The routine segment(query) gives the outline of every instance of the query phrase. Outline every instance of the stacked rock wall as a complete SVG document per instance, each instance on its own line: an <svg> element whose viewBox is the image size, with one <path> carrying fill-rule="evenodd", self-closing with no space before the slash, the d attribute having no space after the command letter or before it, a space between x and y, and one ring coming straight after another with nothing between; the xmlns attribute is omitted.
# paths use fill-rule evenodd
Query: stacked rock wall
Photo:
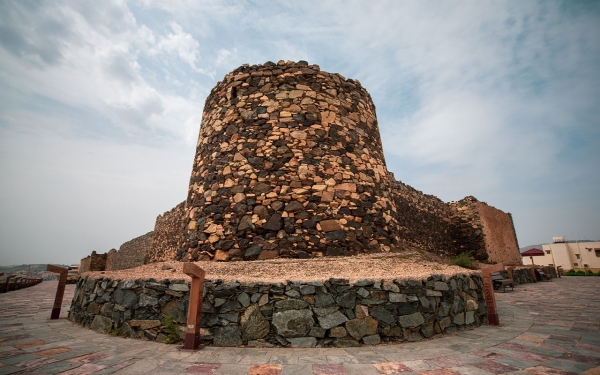
<svg viewBox="0 0 600 375"><path fill-rule="evenodd" d="M82 259L80 262L79 272L80 274L84 272L93 271L104 271L106 267L107 255L106 253L102 254L98 254L94 250L91 255L87 257Z"/></svg>
<svg viewBox="0 0 600 375"><path fill-rule="evenodd" d="M513 223L511 215L479 201L475 197L469 196L460 201L450 203L454 228L452 236L455 242L457 252L471 252L476 259L493 263L503 263L507 265L521 265L521 259Z"/></svg>
<svg viewBox="0 0 600 375"><path fill-rule="evenodd" d="M456 247L452 235L454 227L451 217L451 210L448 205L435 196L425 194L399 181L395 181L391 176L393 196L396 208L395 215L399 223L397 236L407 243L429 251L449 255L456 255Z"/></svg>
<svg viewBox="0 0 600 375"><path fill-rule="evenodd" d="M363 280L350 284L346 279L330 279L324 282L290 282L286 284L224 282L205 280L201 327L201 342L206 345L227 346L249 345L254 346L354 346L394 341L414 341L479 325L485 323L486 313L480 274L461 274L448 279L443 276L433 275L426 280ZM180 280L140 280L122 281L105 278L97 279L88 276L78 282L69 313L69 319L92 329L112 333L116 331L123 336L165 341L169 333L168 328L162 324L162 319L167 315L178 324L180 335L183 339L189 298L189 285Z"/></svg>
<svg viewBox="0 0 600 375"><path fill-rule="evenodd" d="M145 262L150 263L175 259L183 238L185 213L185 202L182 202L172 209L157 217L153 234L152 242L148 253Z"/></svg>
<svg viewBox="0 0 600 375"><path fill-rule="evenodd" d="M243 66L226 75L211 92L206 100L186 202L157 218L154 237L146 262L169 260L250 260L283 257L345 256L364 253L394 250L409 245L448 255L470 252L479 260L513 264L519 253L511 217L470 197L448 204L431 195L427 195L395 179L386 169L374 105L368 93L357 81L323 71L316 65L280 61L276 64L269 62L263 65Z"/></svg>
<svg viewBox="0 0 600 375"><path fill-rule="evenodd" d="M247 260L280 257L297 257L349 255L390 249L397 241L398 226L394 215L395 209L381 143L374 105L369 94L357 81L321 71L318 66L306 62L241 66L219 82L206 100L185 210L185 232L178 260Z"/></svg>
<svg viewBox="0 0 600 375"><path fill-rule="evenodd" d="M153 231L146 234L141 236L140 236L122 244L118 251L114 249L108 252L107 256L106 267L107 271L126 269L136 267L144 264L150 250L153 236Z"/></svg>
<svg viewBox="0 0 600 375"><path fill-rule="evenodd" d="M477 210L481 219L485 241L485 250L489 257L487 260L493 263L503 263L506 265L518 265L522 264L520 253L511 215L493 207L483 202L477 202Z"/></svg>

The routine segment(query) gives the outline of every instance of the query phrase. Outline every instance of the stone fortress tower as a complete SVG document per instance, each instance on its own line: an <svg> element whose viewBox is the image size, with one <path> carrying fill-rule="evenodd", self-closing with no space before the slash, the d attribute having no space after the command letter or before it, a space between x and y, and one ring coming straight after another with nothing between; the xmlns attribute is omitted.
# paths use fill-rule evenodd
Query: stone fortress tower
<svg viewBox="0 0 600 375"><path fill-rule="evenodd" d="M218 83L206 100L185 210L186 229L179 259L255 260L284 256L305 258L317 255L350 255L372 251L389 250L396 242L397 223L394 217L395 207L390 191L391 185L385 162L374 105L369 94L357 81L321 71L318 66L304 62L284 64L280 62L241 67L226 75L223 81Z"/></svg>
<svg viewBox="0 0 600 375"><path fill-rule="evenodd" d="M226 75L211 92L206 101L186 200L157 218L154 231L124 244L119 251L108 254L107 269L116 269L160 261L238 261L329 256L346 256L378 252L401 251L409 247L446 255L454 255L467 251L480 261L518 265L521 261L511 215L469 196L457 202L447 203L396 180L386 167L374 105L369 94L358 81L320 70L319 66L303 62L280 61L250 66L246 64Z"/></svg>

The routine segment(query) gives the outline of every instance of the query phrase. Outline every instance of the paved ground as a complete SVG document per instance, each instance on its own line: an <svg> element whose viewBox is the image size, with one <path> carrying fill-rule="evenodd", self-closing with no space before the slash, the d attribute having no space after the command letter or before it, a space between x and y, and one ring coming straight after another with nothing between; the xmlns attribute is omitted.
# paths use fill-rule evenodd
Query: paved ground
<svg viewBox="0 0 600 375"><path fill-rule="evenodd" d="M48 321L57 282L45 282L31 288L0 295L0 374L67 374L71 375L144 374L305 375L323 375L346 374L350 375L409 374L437 375L472 374L600 374L600 277L572 277L517 287L514 292L497 293L501 327L486 326L439 339L412 343L342 349L332 348L298 349L223 348L211 347L195 352L182 352L174 345L106 336L74 325L65 319ZM67 287L62 316L66 314L73 292L73 285Z"/></svg>

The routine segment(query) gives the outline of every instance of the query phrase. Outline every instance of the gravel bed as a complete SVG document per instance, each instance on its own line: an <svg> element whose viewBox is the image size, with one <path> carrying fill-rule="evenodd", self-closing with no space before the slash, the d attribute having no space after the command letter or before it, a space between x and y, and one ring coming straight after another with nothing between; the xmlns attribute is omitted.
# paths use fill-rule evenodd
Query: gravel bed
<svg viewBox="0 0 600 375"><path fill-rule="evenodd" d="M211 280L221 279L225 281L256 282L260 281L264 282L307 281L324 281L330 278L345 278L353 282L367 278L387 280L400 279L412 279L417 280L424 279L433 274L442 274L448 277L461 273L468 274L480 272L446 264L437 259L433 260L424 258L420 253L404 253L398 254L387 253L338 258L286 259L277 259L261 261L215 262L193 262L206 271L206 279ZM87 272L82 275L92 275L96 278L107 277L114 279L127 280L153 278L158 280L165 279L183 279L189 281L189 277L183 273L183 262L172 262L153 263L130 269L115 271Z"/></svg>

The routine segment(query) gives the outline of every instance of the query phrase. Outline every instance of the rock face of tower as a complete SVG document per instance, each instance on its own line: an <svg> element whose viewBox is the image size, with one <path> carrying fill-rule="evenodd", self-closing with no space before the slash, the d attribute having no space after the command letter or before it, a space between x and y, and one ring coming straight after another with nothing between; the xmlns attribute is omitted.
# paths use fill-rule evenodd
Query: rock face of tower
<svg viewBox="0 0 600 375"><path fill-rule="evenodd" d="M249 260L282 257L300 257L346 255L387 250L397 241L393 234L398 232L394 203L390 192L391 180L386 168L374 105L369 94L358 81L322 71L315 65L309 65L305 62L269 63L261 65L243 66L226 75L223 81L218 83L206 100L185 209L183 240L177 258L181 260Z"/></svg>

